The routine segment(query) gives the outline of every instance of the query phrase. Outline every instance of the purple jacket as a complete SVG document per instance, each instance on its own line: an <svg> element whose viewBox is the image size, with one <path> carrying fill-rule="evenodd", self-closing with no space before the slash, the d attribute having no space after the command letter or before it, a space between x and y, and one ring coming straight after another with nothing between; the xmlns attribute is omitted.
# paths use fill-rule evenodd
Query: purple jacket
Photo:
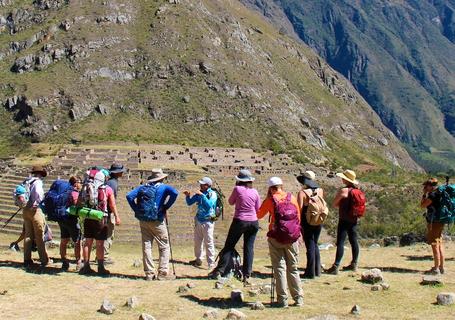
<svg viewBox="0 0 455 320"><path fill-rule="evenodd" d="M258 221L256 213L259 209L261 201L258 193L256 189L243 186L235 186L228 200L230 205L235 205L235 209L234 218L244 221Z"/></svg>

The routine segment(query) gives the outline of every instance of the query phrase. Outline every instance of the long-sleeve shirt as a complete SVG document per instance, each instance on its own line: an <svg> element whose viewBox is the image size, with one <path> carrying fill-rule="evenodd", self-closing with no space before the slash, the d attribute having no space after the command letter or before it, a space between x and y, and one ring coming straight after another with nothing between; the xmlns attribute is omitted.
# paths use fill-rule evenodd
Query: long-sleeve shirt
<svg viewBox="0 0 455 320"><path fill-rule="evenodd" d="M155 202L158 207L158 220L162 222L164 218L166 211L173 205L176 200L178 195L178 191L174 188L168 185L161 183L154 184L157 188L155 196ZM136 202L139 190L144 186L140 186L130 191L126 196L127 200L129 204L135 213L140 210Z"/></svg>
<svg viewBox="0 0 455 320"><path fill-rule="evenodd" d="M198 222L203 223L211 221L211 217L215 217L215 212L217 200L217 194L210 188L201 195L197 194L193 195L192 197L186 196L186 202L188 206L195 204L193 203L198 203L198 210L197 208L196 218Z"/></svg>
<svg viewBox="0 0 455 320"><path fill-rule="evenodd" d="M269 226L269 230L271 230L275 221L275 206L272 198L271 197L267 197L263 202L260 207L257 213L257 217L258 219L262 219L263 217L269 213L271 217ZM282 190L280 190L273 194L273 195L278 201L282 201L287 197L287 193ZM295 197L292 194L291 198L291 202L296 208L298 214L299 222L300 220L300 213L299 206Z"/></svg>
<svg viewBox="0 0 455 320"><path fill-rule="evenodd" d="M33 180L29 183L31 183L30 188L30 193L28 202L27 207L32 208L37 208L43 200L44 198L44 193L43 182L41 179L37 178L33 178Z"/></svg>
<svg viewBox="0 0 455 320"><path fill-rule="evenodd" d="M228 200L229 205L235 205L235 209L234 218L244 221L257 221L257 217L256 213L260 206L260 197L256 189L243 186L235 186Z"/></svg>

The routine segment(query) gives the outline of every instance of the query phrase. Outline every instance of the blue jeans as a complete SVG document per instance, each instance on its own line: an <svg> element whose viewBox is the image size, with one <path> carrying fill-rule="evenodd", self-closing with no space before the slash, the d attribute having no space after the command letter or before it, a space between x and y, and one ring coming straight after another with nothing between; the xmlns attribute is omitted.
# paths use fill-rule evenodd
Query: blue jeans
<svg viewBox="0 0 455 320"><path fill-rule="evenodd" d="M349 222L344 220L340 220L338 224L337 234L337 238L336 247L337 245L336 257L334 265L339 266L343 257L344 253L344 245L347 235L352 249L352 259L351 264L357 264L358 260L359 252L359 246L357 238L358 238L358 231L357 233L358 226L357 222L355 223Z"/></svg>
<svg viewBox="0 0 455 320"><path fill-rule="evenodd" d="M244 239L243 254L243 263L242 268L243 276L247 278L251 276L254 254L254 244L257 233L259 229L259 225L258 221L244 221L237 219L233 219L223 248L219 255L219 261L216 270L223 274L228 263L228 260L230 256L230 252L235 248L235 246L243 234Z"/></svg>

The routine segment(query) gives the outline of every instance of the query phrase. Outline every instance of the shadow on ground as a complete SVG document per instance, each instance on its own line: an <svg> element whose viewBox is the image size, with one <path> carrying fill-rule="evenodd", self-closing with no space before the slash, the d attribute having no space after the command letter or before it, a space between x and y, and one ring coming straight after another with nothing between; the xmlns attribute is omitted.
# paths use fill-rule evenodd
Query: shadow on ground
<svg viewBox="0 0 455 320"><path fill-rule="evenodd" d="M233 303L230 298L211 297L207 299L203 299L198 297L194 295L183 295L180 297L190 301L198 304L202 306L207 307L222 309L229 309L235 307L237 308L246 306L246 304L242 303Z"/></svg>
<svg viewBox="0 0 455 320"><path fill-rule="evenodd" d="M418 256L416 255L401 255L401 257L403 257L410 261L433 261L433 256L429 255ZM445 261L455 261L455 258L445 258Z"/></svg>
<svg viewBox="0 0 455 320"><path fill-rule="evenodd" d="M423 270L418 270L406 268L398 267L387 267L369 266L362 267L366 269L371 269L375 268L379 269L384 272L399 273L421 273L422 271Z"/></svg>

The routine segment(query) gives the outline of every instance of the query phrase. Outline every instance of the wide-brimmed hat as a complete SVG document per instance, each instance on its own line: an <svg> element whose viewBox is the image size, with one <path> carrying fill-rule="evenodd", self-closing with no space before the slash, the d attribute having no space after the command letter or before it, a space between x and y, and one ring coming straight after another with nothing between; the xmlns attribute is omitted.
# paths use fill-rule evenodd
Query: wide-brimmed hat
<svg viewBox="0 0 455 320"><path fill-rule="evenodd" d="M211 178L207 177L203 177L202 179L197 182L201 185L205 185L212 186L212 182L213 183Z"/></svg>
<svg viewBox="0 0 455 320"><path fill-rule="evenodd" d="M283 182L281 178L277 177L271 177L268 181L268 187L272 187L280 185L283 185Z"/></svg>
<svg viewBox="0 0 455 320"><path fill-rule="evenodd" d="M255 180L255 179L252 175L250 171L246 169L242 169L242 171L241 169L236 177L235 176L236 181L243 182L251 182Z"/></svg>
<svg viewBox="0 0 455 320"><path fill-rule="evenodd" d="M164 174L161 168L156 168L158 169L152 169L152 174L147 178L148 182L155 182L160 181L164 179L168 176L168 174Z"/></svg>
<svg viewBox="0 0 455 320"><path fill-rule="evenodd" d="M319 188L319 185L314 181L316 176L314 172L307 170L309 171L305 171L304 173L297 177L298 182L302 184L302 185L306 185L309 188L314 189Z"/></svg>
<svg viewBox="0 0 455 320"><path fill-rule="evenodd" d="M44 177L48 176L47 175L47 172L45 168L43 166L37 165L35 166L33 166L30 172L30 173L35 174L35 173L39 173Z"/></svg>
<svg viewBox="0 0 455 320"><path fill-rule="evenodd" d="M360 181L356 180L356 173L352 170L346 170L342 173L337 173L336 176L337 176L349 182L350 182L355 185L359 184L359 182Z"/></svg>
<svg viewBox="0 0 455 320"><path fill-rule="evenodd" d="M437 186L438 184L438 179L436 178L429 178L429 179L425 181L422 185L425 186L429 185L430 186Z"/></svg>
<svg viewBox="0 0 455 320"><path fill-rule="evenodd" d="M124 166L120 164L116 163L115 163L111 165L110 170L109 168L110 173L114 173L114 174L118 173L122 173L125 172Z"/></svg>

